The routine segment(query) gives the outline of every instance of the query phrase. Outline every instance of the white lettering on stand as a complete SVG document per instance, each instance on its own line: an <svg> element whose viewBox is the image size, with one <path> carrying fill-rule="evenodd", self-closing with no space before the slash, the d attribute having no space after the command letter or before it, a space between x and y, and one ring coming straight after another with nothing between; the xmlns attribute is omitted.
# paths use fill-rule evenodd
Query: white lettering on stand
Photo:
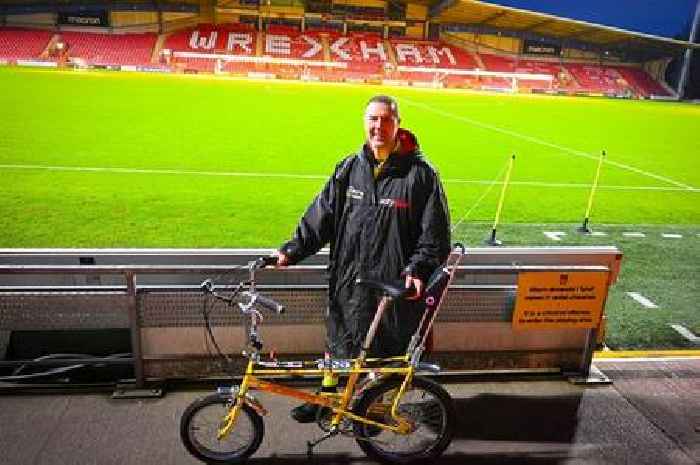
<svg viewBox="0 0 700 465"><path fill-rule="evenodd" d="M418 47L412 44L396 44L395 47L398 62L403 63L407 62L407 58L412 57L415 64L423 64L423 58Z"/></svg>
<svg viewBox="0 0 700 465"><path fill-rule="evenodd" d="M340 59L345 60L351 60L351 55L347 51L340 48L349 41L349 37L339 37L334 43L330 45L330 50L337 55Z"/></svg>
<svg viewBox="0 0 700 465"><path fill-rule="evenodd" d="M428 54L432 59L435 64L440 64L440 56L445 56L448 60L451 65L457 65L456 61L449 47L443 47L439 50L433 46L427 46Z"/></svg>
<svg viewBox="0 0 700 465"><path fill-rule="evenodd" d="M200 34L198 30L192 32L189 43L190 47L195 50L200 48L207 50L214 49L218 35L218 31L212 31L209 35L209 37L204 36L200 38Z"/></svg>
<svg viewBox="0 0 700 465"><path fill-rule="evenodd" d="M248 53L252 53L252 34L246 33L236 33L232 32L228 34L227 49L229 51L234 51L235 46L238 46L243 52Z"/></svg>
<svg viewBox="0 0 700 465"><path fill-rule="evenodd" d="M364 62L370 60L370 54L375 54L379 57L381 61L386 61L387 59L385 51L382 43L378 41L375 47L369 47L366 42L363 39L360 43L360 47Z"/></svg>
<svg viewBox="0 0 700 465"><path fill-rule="evenodd" d="M286 55L291 55L291 42L289 36L268 34L266 36L266 44L265 53L272 53Z"/></svg>

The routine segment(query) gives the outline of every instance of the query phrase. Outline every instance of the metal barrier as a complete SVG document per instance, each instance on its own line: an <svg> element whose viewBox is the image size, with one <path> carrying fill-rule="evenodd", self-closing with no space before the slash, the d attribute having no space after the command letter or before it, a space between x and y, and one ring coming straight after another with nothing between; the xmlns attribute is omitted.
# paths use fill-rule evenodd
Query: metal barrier
<svg viewBox="0 0 700 465"><path fill-rule="evenodd" d="M262 249L244 250L31 250L0 250L0 335L11 331L45 329L130 328L136 386L141 388L147 380L221 375L224 371L214 360L206 343L201 310L206 300L199 291L199 283L205 278L218 276L221 284L242 279L242 274L231 273L231 265L241 264L271 251ZM431 359L439 362L448 370L554 370L587 376L596 339L604 327L604 321L594 329L552 329L520 332L513 328L512 319L519 274L523 272L607 272L609 286L615 282L620 267L621 253L615 247L543 247L539 248L494 248L470 249L450 289L433 331ZM297 266L282 270L262 270L259 275L260 288L289 308L285 315L267 317L261 333L267 347L279 353L305 357L316 357L323 352L326 299L325 254L307 260L313 265ZM245 340L237 311L214 301L208 303L212 325L221 349L234 355L243 347ZM5 361L6 365L32 361Z"/></svg>

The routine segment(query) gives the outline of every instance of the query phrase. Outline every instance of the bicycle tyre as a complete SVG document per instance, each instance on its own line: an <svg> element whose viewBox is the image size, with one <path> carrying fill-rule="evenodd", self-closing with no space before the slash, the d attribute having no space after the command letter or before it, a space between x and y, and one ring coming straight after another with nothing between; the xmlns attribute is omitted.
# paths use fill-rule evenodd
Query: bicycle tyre
<svg viewBox="0 0 700 465"><path fill-rule="evenodd" d="M445 389L437 383L425 378L415 377L404 394L398 407L399 413L408 417L415 425L415 430L407 435L401 435L360 422L355 421L353 427L357 443L369 458L385 463L398 464L426 463L439 457L451 443L456 423L456 413L452 399ZM391 422L390 408L392 396L391 391L397 391L403 382L403 378L393 377L381 382L365 391L357 402L354 410L357 415L373 417L386 423ZM378 411L383 413L381 418L376 418ZM412 440L417 441L412 445L408 444Z"/></svg>
<svg viewBox="0 0 700 465"><path fill-rule="evenodd" d="M261 443L264 435L264 424L260 415L247 404L243 404L233 429L223 441L218 441L216 437L219 426L231 405L231 399L213 394L197 400L188 406L181 418L180 427L180 434L181 440L190 454L208 464L236 464L243 463L257 450ZM248 429L248 434L244 434L244 429Z"/></svg>

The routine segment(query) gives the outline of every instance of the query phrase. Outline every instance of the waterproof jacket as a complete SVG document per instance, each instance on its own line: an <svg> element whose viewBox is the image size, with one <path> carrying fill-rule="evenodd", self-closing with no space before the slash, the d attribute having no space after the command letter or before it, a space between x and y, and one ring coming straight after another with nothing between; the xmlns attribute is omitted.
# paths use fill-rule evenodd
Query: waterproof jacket
<svg viewBox="0 0 700 465"><path fill-rule="evenodd" d="M332 303L337 288L353 285L357 277L396 281L403 274L410 274L426 281L434 270L447 258L450 248L449 214L443 189L437 174L421 154L415 136L404 129L399 129L399 151L390 155L375 180L373 169L377 164L367 143L357 152L338 163L333 174L302 217L292 240L283 245L280 250L287 255L291 265L315 253L326 244L330 243L329 269L330 273L329 291Z"/></svg>

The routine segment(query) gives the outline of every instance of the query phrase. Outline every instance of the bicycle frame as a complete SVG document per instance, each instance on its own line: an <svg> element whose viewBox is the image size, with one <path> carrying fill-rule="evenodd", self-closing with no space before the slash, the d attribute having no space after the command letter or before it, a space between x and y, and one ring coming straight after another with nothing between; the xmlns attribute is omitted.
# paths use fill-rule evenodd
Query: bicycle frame
<svg viewBox="0 0 700 465"><path fill-rule="evenodd" d="M409 423L401 419L396 410L399 401L415 372L416 368L410 364L410 352L403 356L380 359L366 357L367 350L363 349L359 357L354 359L316 362L260 362L256 352L250 354L244 378L237 390L235 402L223 421L218 433L218 438L223 440L235 424L241 404L245 402L262 415L267 414L263 406L249 394L249 390L254 389L288 397L330 408L334 413L331 423L331 428L336 428L344 418L365 423L400 434L406 434L411 431ZM396 422L397 426L385 424L355 414L348 409L359 379L364 374L378 376L393 374L400 374L404 376L404 381L392 404L391 415ZM305 391L261 379L257 376L281 375L292 376L313 376L326 375L331 373L348 378L345 388L339 393L333 395L323 394L312 394ZM366 337L364 347L369 347L378 328L382 315L393 299L383 296L369 331ZM273 366L277 364L288 365L320 364L327 365L321 368L293 369L281 368L265 369L257 366ZM400 367L365 366L367 364L381 364L391 362L405 362L408 366ZM338 365L353 365L346 369L333 369L333 361Z"/></svg>
<svg viewBox="0 0 700 465"><path fill-rule="evenodd" d="M333 413L330 424L330 434L337 434L341 420L346 419L363 423L399 434L408 434L412 432L412 424L399 415L398 406L416 372L420 370L440 371L431 365L419 363L429 332L432 327L442 299L465 250L460 246L460 253L452 264L448 263L440 270L446 279L439 283L438 295L434 296L432 303L427 300L427 308L409 344L406 355L386 358L367 358L367 353L381 322L382 316L394 299L388 296L382 296L358 357L353 359L333 360L329 358L315 361L272 361L268 362L260 360L261 343L257 335L258 315L254 309L250 314L250 322L248 326L250 353L242 352L248 359L247 367L240 386L232 386L226 390L219 390L220 394L231 396L232 406L220 424L217 436L219 440L225 438L233 428L244 402L261 415L268 414L261 403L250 394L249 390L257 390L296 399L331 409ZM356 396L356 389L363 374L374 378L391 375L403 375L403 381L393 398L390 413L393 424L383 423L351 412L351 402ZM315 394L259 378L261 376L279 375L286 376L323 376L331 374L347 377L347 382L342 392ZM399 367L381 366L393 362L400 362L406 365ZM254 289L254 271L251 266L251 288ZM250 302L247 307L240 303L242 309L251 308ZM372 383L365 383L364 388Z"/></svg>

